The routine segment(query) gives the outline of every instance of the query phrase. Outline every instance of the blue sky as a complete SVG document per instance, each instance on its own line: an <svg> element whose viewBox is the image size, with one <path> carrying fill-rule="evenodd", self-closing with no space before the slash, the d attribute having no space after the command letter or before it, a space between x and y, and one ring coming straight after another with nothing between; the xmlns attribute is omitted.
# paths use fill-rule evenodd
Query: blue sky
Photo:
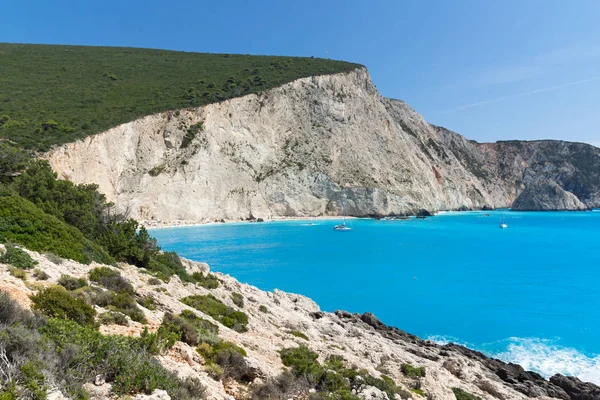
<svg viewBox="0 0 600 400"><path fill-rule="evenodd" d="M310 0L296 1L126 1L53 1L3 0L0 41L8 42L128 46L207 52L313 56L355 61L367 66L377 87L385 96L405 100L429 121L446 127L478 141L551 138L587 142L600 145L600 2L595 0L557 1L552 0L496 1L399 1Z"/></svg>

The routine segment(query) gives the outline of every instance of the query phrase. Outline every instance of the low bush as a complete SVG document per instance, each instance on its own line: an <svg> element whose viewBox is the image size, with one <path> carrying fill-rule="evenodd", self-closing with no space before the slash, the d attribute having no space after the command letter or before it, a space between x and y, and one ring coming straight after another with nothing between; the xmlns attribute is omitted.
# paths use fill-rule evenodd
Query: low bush
<svg viewBox="0 0 600 400"><path fill-rule="evenodd" d="M200 311L210 316L224 325L239 332L243 332L247 331L248 318L245 313L233 309L227 306L211 294L206 295L200 295L190 296L180 299L183 303Z"/></svg>
<svg viewBox="0 0 600 400"><path fill-rule="evenodd" d="M406 364L401 364L401 370L404 375L408 377L415 378L420 378L425 376L425 367L415 367L409 364L404 363Z"/></svg>
<svg viewBox="0 0 600 400"><path fill-rule="evenodd" d="M133 320L144 324L147 323L144 312L138 307L137 303L134 299L130 294L125 292L121 292L116 294L112 299L108 305L108 309L112 311L117 311L122 313L128 316Z"/></svg>
<svg viewBox="0 0 600 400"><path fill-rule="evenodd" d="M199 285L208 289L214 289L219 287L220 283L218 279L215 275L208 273L206 275L199 272L194 272L191 276L195 283Z"/></svg>
<svg viewBox="0 0 600 400"><path fill-rule="evenodd" d="M21 269L30 269L34 267L37 263L30 257L28 253L21 249L10 244L5 245L6 250L0 257L0 262L11 265L14 267Z"/></svg>
<svg viewBox="0 0 600 400"><path fill-rule="evenodd" d="M217 364L214 364L210 363L212 364L208 364L205 366L205 370L209 376L215 380L221 380L224 375L224 371L222 367Z"/></svg>
<svg viewBox="0 0 600 400"><path fill-rule="evenodd" d="M294 375L298 378L305 380L312 386L316 386L318 396L324 396L323 398L357 399L351 392L363 385L373 386L385 392L389 398L395 398L395 393L400 393L401 389L389 377L375 378L365 370L359 370L346 368L342 357L333 355L327 358L324 366L319 363L317 354L304 345L296 348L281 349L280 354L283 364L291 368Z"/></svg>
<svg viewBox="0 0 600 400"><path fill-rule="evenodd" d="M253 372L244 359L247 355L244 349L230 342L224 341L220 341L212 345L205 343L197 347L198 353L203 356L208 365L218 365L222 370L222 376L246 383L251 382L255 377Z"/></svg>
<svg viewBox="0 0 600 400"><path fill-rule="evenodd" d="M50 277L47 273L42 270L38 268L35 268L33 272L33 277L38 280L46 280L50 278Z"/></svg>
<svg viewBox="0 0 600 400"><path fill-rule="evenodd" d="M166 313L159 329L180 335L182 341L192 346L195 346L201 343L205 343L214 344L218 342L218 327L210 322L197 316L192 312L186 310L178 316L168 313Z"/></svg>
<svg viewBox="0 0 600 400"><path fill-rule="evenodd" d="M57 265L59 265L63 263L65 261L60 257L58 256L53 253L47 252L48 253L44 253L44 254L49 261Z"/></svg>
<svg viewBox="0 0 600 400"><path fill-rule="evenodd" d="M253 391L251 396L252 400L279 399L285 399L294 398L298 395L307 391L310 387L309 383L305 379L297 377L289 371L285 371L275 378L271 378L261 385L256 386Z"/></svg>
<svg viewBox="0 0 600 400"><path fill-rule="evenodd" d="M0 325L10 325L16 322L26 323L32 316L30 312L21 307L18 303L11 298L9 294L5 291L0 290Z"/></svg>
<svg viewBox="0 0 600 400"><path fill-rule="evenodd" d="M108 289L118 293L124 293L133 294L134 292L133 286L124 278L121 276L120 272L108 267L96 267L89 272L89 276L90 280L99 284Z"/></svg>
<svg viewBox="0 0 600 400"><path fill-rule="evenodd" d="M154 298L151 296L138 296L137 299L138 304L149 310L156 310L157 307Z"/></svg>
<svg viewBox="0 0 600 400"><path fill-rule="evenodd" d="M15 277L24 281L27 279L27 275L25 271L21 269L14 267L10 267L9 270L10 275Z"/></svg>
<svg viewBox="0 0 600 400"><path fill-rule="evenodd" d="M167 332L160 330L160 329L153 333L149 332L147 327L144 327L139 339L139 343L142 348L147 351L151 354L156 355L161 353L173 347L175 343L181 339L180 335L172 332Z"/></svg>
<svg viewBox="0 0 600 400"><path fill-rule="evenodd" d="M68 291L72 291L89 285L85 278L77 278L67 275L63 275L58 279L57 283Z"/></svg>
<svg viewBox="0 0 600 400"><path fill-rule="evenodd" d="M158 285L162 284L162 282L161 280L154 277L152 277L148 279L147 283L150 285Z"/></svg>
<svg viewBox="0 0 600 400"><path fill-rule="evenodd" d="M234 292L231 294L231 298L234 304L238 307L243 308L244 306L244 300L243 296L240 293Z"/></svg>
<svg viewBox="0 0 600 400"><path fill-rule="evenodd" d="M76 298L84 301L89 304L97 305L101 307L105 307L109 305L111 300L115 293L110 291L106 291L101 288L93 286L86 286L73 290L70 294Z"/></svg>
<svg viewBox="0 0 600 400"><path fill-rule="evenodd" d="M460 388L454 387L452 390L456 398L456 400L481 400L481 398L470 393Z"/></svg>
<svg viewBox="0 0 600 400"><path fill-rule="evenodd" d="M117 325L128 326L129 324L127 317L123 313L110 311L103 313L99 316L99 321L101 325Z"/></svg>
<svg viewBox="0 0 600 400"><path fill-rule="evenodd" d="M136 393L150 394L157 389L164 389L174 398L180 390L181 384L175 374L165 370L147 349L147 339L148 335L137 338L118 336L104 336L94 330L84 327L80 327L68 321L50 319L47 326L42 328L42 332L47 339L55 343L61 358L67 365L77 369L78 373L89 381L100 371L112 385L112 392L117 395Z"/></svg>
<svg viewBox="0 0 600 400"><path fill-rule="evenodd" d="M307 341L309 341L309 337L305 334L302 332L295 330L291 331L289 333L296 337L303 339Z"/></svg>
<svg viewBox="0 0 600 400"><path fill-rule="evenodd" d="M284 365L292 368L295 375L304 377L309 383L314 384L318 383L324 371L324 370L318 361L318 354L312 351L307 346L299 346L301 347L283 349L280 353L281 359Z"/></svg>
<svg viewBox="0 0 600 400"><path fill-rule="evenodd" d="M45 289L32 296L31 299L33 303L33 309L38 310L49 317L71 320L83 326L94 326L95 310L83 301L72 296L61 286L54 286Z"/></svg>
<svg viewBox="0 0 600 400"><path fill-rule="evenodd" d="M264 305L260 305L259 307L259 311L264 313L268 313L269 312L268 308Z"/></svg>

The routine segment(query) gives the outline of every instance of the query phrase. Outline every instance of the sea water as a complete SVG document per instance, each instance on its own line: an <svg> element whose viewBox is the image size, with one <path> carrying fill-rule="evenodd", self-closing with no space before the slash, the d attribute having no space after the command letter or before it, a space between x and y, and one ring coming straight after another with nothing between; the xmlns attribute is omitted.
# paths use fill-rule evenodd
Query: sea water
<svg viewBox="0 0 600 400"><path fill-rule="evenodd" d="M600 384L600 212L560 212L552 213L503 212L508 229L499 229L501 214L496 212L443 213L424 220L351 220L352 231L336 232L333 227L339 220L296 221L225 224L152 230L163 249L176 251L184 257L209 263L213 270L229 274L241 281L266 290L278 289L305 295L313 299L326 311L342 309L352 312L372 312L385 323L422 337L437 341L459 343L548 376L560 372Z"/></svg>

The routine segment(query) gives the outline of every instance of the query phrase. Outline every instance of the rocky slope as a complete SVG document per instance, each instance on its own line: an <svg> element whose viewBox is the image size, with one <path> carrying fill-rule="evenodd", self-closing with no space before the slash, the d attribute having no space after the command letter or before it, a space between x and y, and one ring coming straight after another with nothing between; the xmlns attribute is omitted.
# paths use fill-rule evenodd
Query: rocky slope
<svg viewBox="0 0 600 400"><path fill-rule="evenodd" d="M512 206L512 210L525 211L553 211L576 210L584 210L587 208L576 196L560 187L557 183L543 180L539 180L528 185L514 202Z"/></svg>
<svg viewBox="0 0 600 400"><path fill-rule="evenodd" d="M385 374L392 378L401 389L396 398L429 399L454 399L452 388L459 388L485 399L513 400L530 398L547 399L600 399L600 387L558 375L547 381L537 374L525 371L519 366L487 358L483 354L452 344L442 346L423 340L392 327L387 327L371 314L356 315L341 311L333 313L322 312L314 302L304 296L277 291L266 292L239 282L227 275L215 274L221 282L218 288L210 290L196 285L186 284L174 276L169 283L149 284L150 275L132 265L120 264L118 268L131 283L139 295L153 298L157 306L155 310L142 308L151 331L156 330L166 312L177 313L187 309L219 325L219 335L225 340L232 341L246 350L247 356L244 361L254 371L252 381L244 384L225 379L217 380L211 378L204 360L193 347L181 342L158 358L162 364L182 377L191 376L198 378L207 389L205 398L219 400L246 399L253 388L279 374L284 368L278 351L284 348L306 345L318 353L321 360L330 355L341 355L348 366L364 369L374 376ZM27 272L25 281L12 276L7 265L0 264L0 290L6 291L21 304L28 307L31 303L29 296L47 286L54 284L62 274L86 278L90 269L99 265L84 265L68 260L60 260L33 252L28 252L38 263L37 268L49 274L47 280L36 280L32 272ZM178 300L189 295L210 293L233 308L243 310L249 317L248 332L239 333L224 326L210 317L182 303ZM142 324L129 320L128 326L102 325L100 329L105 334L139 335L143 328ZM110 384L101 382L97 386L90 382L86 386L93 399L109 399ZM364 385L356 391L361 399L388 399L387 395L373 387ZM404 363L425 368L425 376L420 378L406 376L401 370ZM207 264L185 262L189 272L201 271L208 272ZM232 293L240 293L245 303L241 308L232 301ZM413 388L421 388L423 395L413 392ZM302 332L307 338L302 338L292 332ZM61 399L60 394L54 393L52 398ZM95 306L99 312L105 311L100 307ZM306 393L297 398L306 398Z"/></svg>
<svg viewBox="0 0 600 400"><path fill-rule="evenodd" d="M257 95L250 95L198 108L160 113L118 126L108 131L55 149L46 155L59 177L79 183L96 183L109 200L130 209L131 215L139 219L167 222L179 221L198 222L219 219L235 219L333 215L378 216L409 214L419 209L443 210L509 206L529 183L539 179L551 181L573 194L587 207L600 207L600 150L590 145L554 141L477 143L445 129L429 124L404 102L381 97L364 68L346 73L300 79Z"/></svg>

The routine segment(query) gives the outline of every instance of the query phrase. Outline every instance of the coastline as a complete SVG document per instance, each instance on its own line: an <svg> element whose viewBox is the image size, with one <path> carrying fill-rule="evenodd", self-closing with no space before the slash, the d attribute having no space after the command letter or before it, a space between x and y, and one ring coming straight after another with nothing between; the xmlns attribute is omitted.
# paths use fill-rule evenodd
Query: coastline
<svg viewBox="0 0 600 400"><path fill-rule="evenodd" d="M338 216L321 216L317 217L276 217L271 219L259 220L237 220L233 219L217 221L212 220L198 221L187 221L183 220L167 221L157 221L139 220L140 225L149 230L153 230L179 228L187 227L202 226L234 224L269 223L275 222L298 221L324 221L339 220L344 218L353 220L360 219L372 219L368 217Z"/></svg>

